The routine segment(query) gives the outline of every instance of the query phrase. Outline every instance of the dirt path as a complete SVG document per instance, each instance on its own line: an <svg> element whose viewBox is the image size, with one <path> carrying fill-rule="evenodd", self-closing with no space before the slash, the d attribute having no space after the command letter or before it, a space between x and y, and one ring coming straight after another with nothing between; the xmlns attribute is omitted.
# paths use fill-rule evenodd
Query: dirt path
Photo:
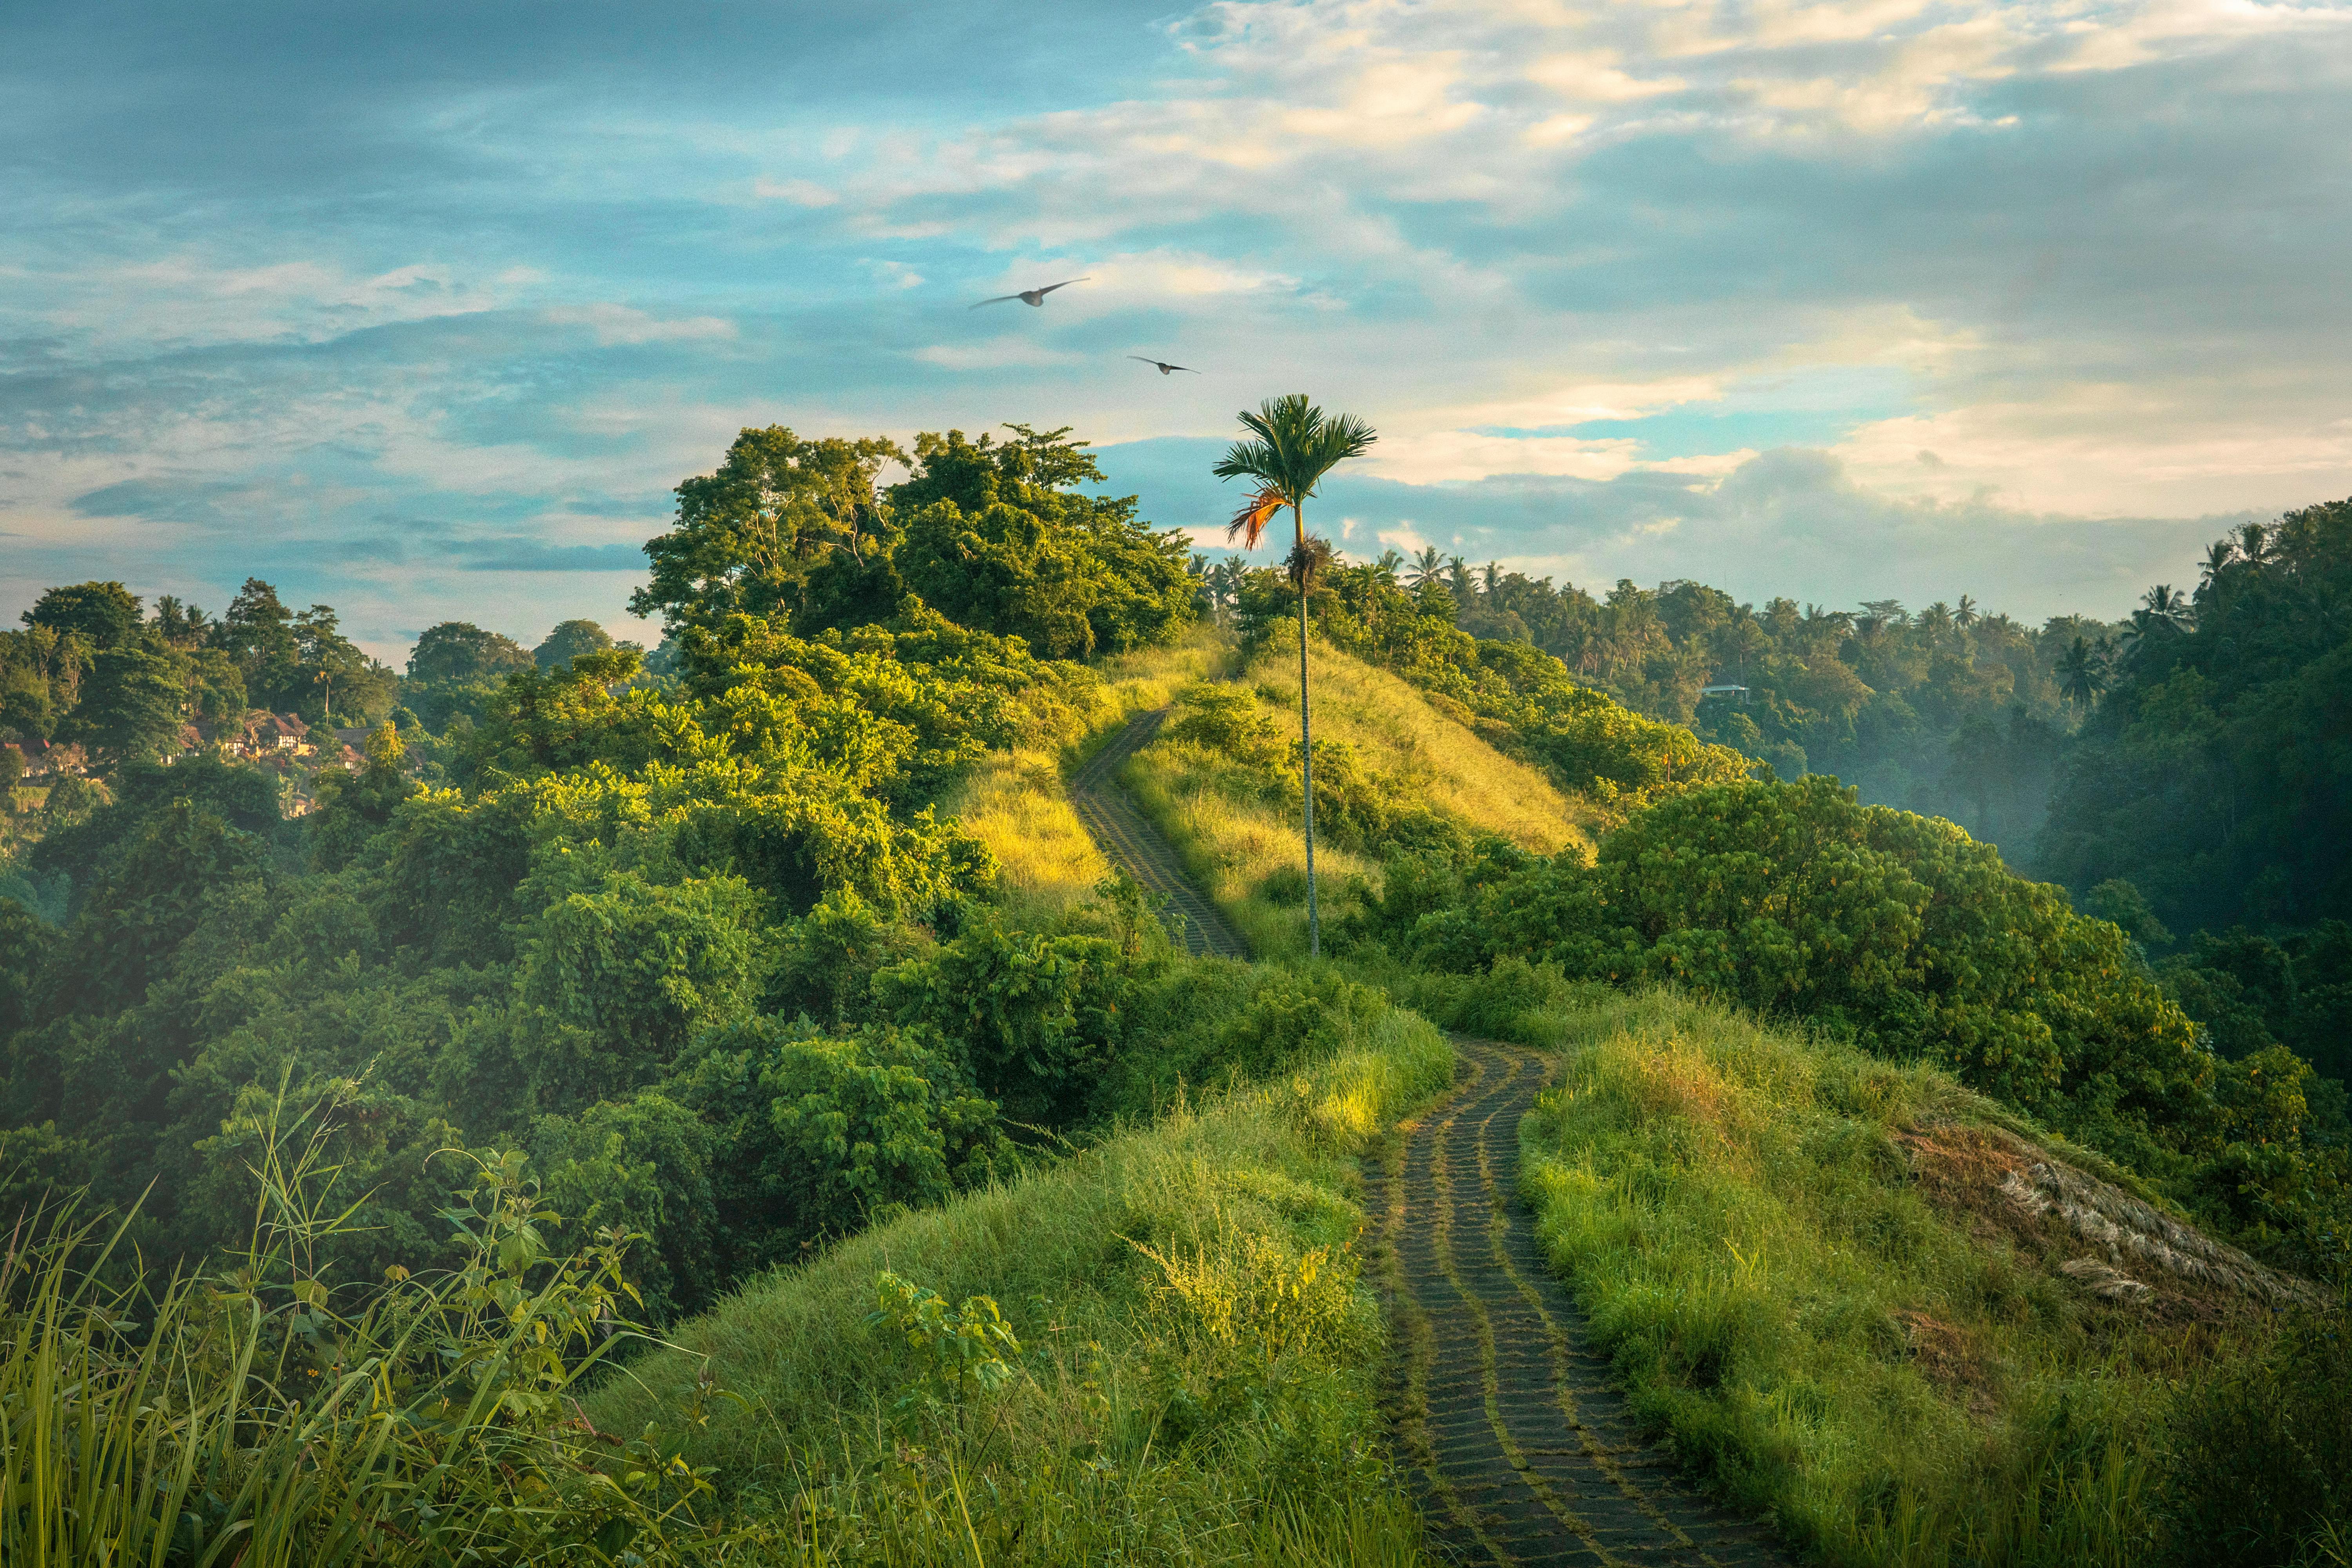
<svg viewBox="0 0 2352 1568"><path fill-rule="evenodd" d="M1675 1476L1669 1458L1638 1438L1624 1397L1607 1384L1608 1365L1586 1345L1580 1315L1538 1255L1531 1220L1515 1195L1518 1121L1548 1079L1548 1060L1528 1050L1456 1037L1460 1060L1454 1098L1409 1127L1385 1169L1374 1173L1373 1212L1392 1259L1391 1287L1401 1352L1391 1394L1402 1458L1418 1476L1433 1549L1461 1563L1542 1565L1665 1564L1753 1568L1787 1563L1766 1532L1706 1500Z"/></svg>
<svg viewBox="0 0 2352 1568"><path fill-rule="evenodd" d="M1169 712L1163 709L1138 715L1071 779L1068 792L1074 809L1104 854L1150 890L1167 900L1169 909L1183 917L1183 940L1190 953L1248 959L1247 945L1211 901L1189 879L1173 847L1137 809L1115 779L1124 763L1154 737Z"/></svg>

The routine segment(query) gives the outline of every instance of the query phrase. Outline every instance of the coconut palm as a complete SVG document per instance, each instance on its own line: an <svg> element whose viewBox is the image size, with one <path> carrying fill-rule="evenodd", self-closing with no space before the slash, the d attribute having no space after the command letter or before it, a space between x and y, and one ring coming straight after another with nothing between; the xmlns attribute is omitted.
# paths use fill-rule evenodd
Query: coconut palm
<svg viewBox="0 0 2352 1568"><path fill-rule="evenodd" d="M1977 607L1977 603L1970 595L1962 594L1959 597L1958 605L1953 617L1955 626L1964 632L1971 630L1980 619Z"/></svg>
<svg viewBox="0 0 2352 1568"><path fill-rule="evenodd" d="M1276 513L1286 506L1293 511L1296 540L1286 565L1298 595L1304 828L1310 956L1319 955L1319 925L1314 873L1311 733L1308 716L1307 598L1316 576L1331 558L1328 541L1308 539L1303 524L1303 503L1335 466L1367 451L1377 437L1365 421L1348 415L1327 416L1304 395L1291 395L1265 401L1255 414L1244 411L1237 416L1250 437L1234 443L1213 471L1221 479L1244 478L1257 487L1229 523L1228 537L1243 539L1245 548L1254 548Z"/></svg>
<svg viewBox="0 0 2352 1568"><path fill-rule="evenodd" d="M1444 556L1433 546L1425 546L1413 557L1410 576L1412 586L1417 589L1423 588L1433 583L1442 583Z"/></svg>
<svg viewBox="0 0 2352 1568"><path fill-rule="evenodd" d="M2105 650L2089 643L2085 637L2077 635L2057 662L2056 668L2062 696L2086 710L2093 706L2107 687L2107 672Z"/></svg>

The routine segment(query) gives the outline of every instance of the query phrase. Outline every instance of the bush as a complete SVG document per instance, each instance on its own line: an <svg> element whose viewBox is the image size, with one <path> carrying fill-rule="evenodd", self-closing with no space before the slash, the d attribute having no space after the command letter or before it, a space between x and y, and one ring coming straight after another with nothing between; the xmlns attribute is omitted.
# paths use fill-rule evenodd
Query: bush
<svg viewBox="0 0 2352 1568"><path fill-rule="evenodd" d="M2214 1363L2174 1408L2169 1470L2159 1505L2168 1516L2173 1538L2172 1560L2180 1563L2242 1568L2343 1561L2352 1522L2352 1347L2341 1311L2287 1323L2266 1355Z"/></svg>

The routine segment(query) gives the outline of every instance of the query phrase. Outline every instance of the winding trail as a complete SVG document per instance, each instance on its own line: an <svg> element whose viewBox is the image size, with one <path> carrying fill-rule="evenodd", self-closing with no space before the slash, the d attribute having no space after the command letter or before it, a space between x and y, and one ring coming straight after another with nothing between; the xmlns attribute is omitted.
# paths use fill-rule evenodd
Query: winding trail
<svg viewBox="0 0 2352 1568"><path fill-rule="evenodd" d="M1762 1529L1731 1515L1683 1483L1666 1455L1641 1440L1623 1395L1609 1384L1607 1362L1587 1348L1581 1315L1539 1255L1530 1218L1515 1197L1519 1122L1549 1077L1549 1058L1531 1050L1456 1036L1457 1081L1454 1095L1404 1129L1370 1174L1370 1209L1389 1269L1388 1292L1398 1343L1388 1397L1402 1458L1420 1486L1432 1551L1443 1562L1504 1568L1785 1568L1788 1561ZM1105 854L1184 916L1184 940L1191 952L1247 959L1247 945L1185 873L1175 849L1114 782L1121 765L1156 735L1169 710L1139 714L1069 781L1071 804Z"/></svg>
<svg viewBox="0 0 2352 1568"><path fill-rule="evenodd" d="M1069 783L1069 798L1079 818L1107 856L1183 917L1183 941L1192 955L1249 959L1247 945L1221 912L1186 874L1178 853L1156 826L1143 817L1115 781L1118 769L1154 737L1170 711L1164 708L1137 715L1076 773Z"/></svg>
<svg viewBox="0 0 2352 1568"><path fill-rule="evenodd" d="M1549 1058L1514 1047L1457 1037L1457 1092L1409 1127L1383 1168L1372 1172L1374 1219L1391 1257L1391 1299L1400 1342L1390 1396L1402 1458L1420 1481L1433 1545L1457 1563L1550 1568L1570 1565L1664 1564L1758 1568L1787 1563L1762 1529L1734 1517L1680 1481L1669 1457L1640 1439L1624 1396L1610 1385L1608 1363L1586 1347L1581 1315L1539 1255L1530 1217L1515 1198L1519 1121L1549 1079Z"/></svg>

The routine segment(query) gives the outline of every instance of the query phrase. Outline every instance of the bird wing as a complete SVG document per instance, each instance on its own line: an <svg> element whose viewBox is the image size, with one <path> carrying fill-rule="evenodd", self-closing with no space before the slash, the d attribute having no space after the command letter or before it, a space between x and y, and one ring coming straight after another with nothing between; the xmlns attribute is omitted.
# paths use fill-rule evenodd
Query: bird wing
<svg viewBox="0 0 2352 1568"><path fill-rule="evenodd" d="M995 297L974 303L970 309L978 309L989 304L1016 300L1022 297L1018 294Z"/></svg>
<svg viewBox="0 0 2352 1568"><path fill-rule="evenodd" d="M1191 367L1171 364L1161 364L1160 368L1163 374L1171 371L1180 371L1191 374L1202 374Z"/></svg>
<svg viewBox="0 0 2352 1568"><path fill-rule="evenodd" d="M1066 280L1034 290L1034 292L1041 296L1076 282L1089 280L1087 277L1074 279Z"/></svg>

